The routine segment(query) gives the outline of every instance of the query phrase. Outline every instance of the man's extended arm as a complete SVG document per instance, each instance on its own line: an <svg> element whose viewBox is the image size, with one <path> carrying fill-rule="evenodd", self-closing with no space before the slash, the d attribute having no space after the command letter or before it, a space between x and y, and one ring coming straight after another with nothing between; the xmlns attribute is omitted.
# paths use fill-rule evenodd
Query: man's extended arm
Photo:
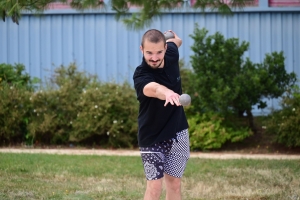
<svg viewBox="0 0 300 200"><path fill-rule="evenodd" d="M171 90L166 87L155 82L150 82L144 87L143 92L145 96L150 97L157 98L161 100L165 100L165 102L164 106L165 106L169 103L172 105L176 104L174 105L180 106L179 99L180 95Z"/></svg>

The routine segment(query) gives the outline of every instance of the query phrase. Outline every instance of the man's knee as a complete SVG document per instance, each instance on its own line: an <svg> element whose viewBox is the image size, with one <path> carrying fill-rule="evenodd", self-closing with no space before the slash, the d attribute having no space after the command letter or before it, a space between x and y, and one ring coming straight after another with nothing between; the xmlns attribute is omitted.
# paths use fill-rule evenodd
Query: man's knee
<svg viewBox="0 0 300 200"><path fill-rule="evenodd" d="M165 177L166 187L174 192L180 192L181 190L181 178L174 177L167 174L165 174Z"/></svg>
<svg viewBox="0 0 300 200"><path fill-rule="evenodd" d="M157 179L159 180L153 180L147 181L147 187L145 197L151 197L153 198L151 199L159 198L160 195L162 190L162 179ZM148 198L146 198L144 198L146 199ZM149 198L150 199L152 198Z"/></svg>

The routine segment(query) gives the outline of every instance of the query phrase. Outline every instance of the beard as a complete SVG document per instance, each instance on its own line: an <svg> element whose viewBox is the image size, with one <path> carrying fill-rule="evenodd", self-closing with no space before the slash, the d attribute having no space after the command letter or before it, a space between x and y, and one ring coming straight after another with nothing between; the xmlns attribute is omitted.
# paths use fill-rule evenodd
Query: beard
<svg viewBox="0 0 300 200"><path fill-rule="evenodd" d="M146 60L146 62L152 69L156 69L160 67L163 61L164 60L158 60L154 62L153 60Z"/></svg>

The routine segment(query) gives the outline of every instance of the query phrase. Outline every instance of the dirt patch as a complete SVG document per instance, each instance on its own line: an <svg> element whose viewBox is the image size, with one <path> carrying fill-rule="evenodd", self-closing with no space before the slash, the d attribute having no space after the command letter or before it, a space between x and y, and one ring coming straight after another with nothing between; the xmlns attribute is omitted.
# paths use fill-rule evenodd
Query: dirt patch
<svg viewBox="0 0 300 200"><path fill-rule="evenodd" d="M23 148L0 148L0 152L5 153L35 153L39 154L44 153L44 154L73 155L104 155L111 156L109 155L118 156L140 156L139 149L131 150L116 150L94 149L79 149L73 148L65 149L61 148L55 149ZM272 154L257 154L241 153L233 152L235 153L223 152L191 152L191 158L195 158L218 159L300 159L300 155Z"/></svg>
<svg viewBox="0 0 300 200"><path fill-rule="evenodd" d="M238 153L257 154L277 154L294 155L292 154L300 155L300 147L289 148L274 142L274 136L265 133L264 129L260 128L261 129L257 129L257 132L251 136L240 142L234 143L226 143L221 149L217 150L213 150L212 152L221 152L225 153L232 152Z"/></svg>
<svg viewBox="0 0 300 200"><path fill-rule="evenodd" d="M300 159L300 147L294 148L289 148L274 142L274 136L265 133L264 129L257 127L256 133L251 136L240 142L232 143L226 143L222 148L217 150L201 151L197 151L191 152L191 157L212 158L222 159L237 158L263 158L278 159L291 158ZM14 144L16 145L11 145L0 148L0 152L25 153L40 153L63 154L86 155L105 155L136 156L140 156L138 148L128 149L114 149L104 148L100 146L79 146L74 144L64 145L43 145L37 144L33 146L28 146L21 144Z"/></svg>

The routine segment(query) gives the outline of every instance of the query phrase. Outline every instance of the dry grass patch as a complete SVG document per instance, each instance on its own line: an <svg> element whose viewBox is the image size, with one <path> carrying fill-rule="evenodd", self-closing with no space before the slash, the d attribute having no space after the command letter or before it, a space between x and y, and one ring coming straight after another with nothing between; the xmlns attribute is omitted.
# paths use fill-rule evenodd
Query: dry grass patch
<svg viewBox="0 0 300 200"><path fill-rule="evenodd" d="M188 176L183 179L183 186L185 189L185 196L189 199L243 199L254 200L258 199L291 200L296 200L300 199L300 172L299 168L300 164L300 160L292 161L277 161L267 160L263 161L253 160L226 160L222 161L206 160L198 160L191 164L189 169L197 168L188 173L195 174L192 176ZM212 167L209 170L208 167Z"/></svg>

